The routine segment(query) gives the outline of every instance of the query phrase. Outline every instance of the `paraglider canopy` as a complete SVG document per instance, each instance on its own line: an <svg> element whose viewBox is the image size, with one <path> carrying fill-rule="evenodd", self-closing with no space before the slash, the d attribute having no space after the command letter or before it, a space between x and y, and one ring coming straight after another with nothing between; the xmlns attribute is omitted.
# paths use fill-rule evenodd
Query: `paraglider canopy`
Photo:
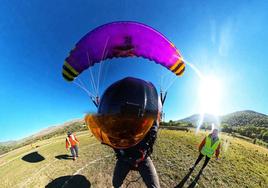
<svg viewBox="0 0 268 188"><path fill-rule="evenodd" d="M106 90L101 98L100 104L98 110L98 114L94 115L87 115L85 119L94 136L103 143L111 146L114 148L127 148L135 145L141 141L152 126L153 122L157 120L159 109L158 103L159 104L157 91L153 84L137 78L128 77L116 82L106 89Z"/></svg>
<svg viewBox="0 0 268 188"><path fill-rule="evenodd" d="M175 73L176 75L181 76L185 69L185 63L177 48L163 35L149 26L137 22L125 21L114 22L103 25L93 30L87 34L78 42L65 61L62 72L63 77L68 81L72 81L85 70L95 64L107 59L118 57L142 57L153 61L161 65Z"/></svg>

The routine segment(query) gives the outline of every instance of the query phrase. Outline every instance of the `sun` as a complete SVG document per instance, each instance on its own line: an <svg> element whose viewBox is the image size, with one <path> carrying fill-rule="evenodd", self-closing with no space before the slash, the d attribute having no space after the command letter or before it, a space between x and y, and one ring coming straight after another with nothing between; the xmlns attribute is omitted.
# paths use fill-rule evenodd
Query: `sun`
<svg viewBox="0 0 268 188"><path fill-rule="evenodd" d="M207 113L210 114L215 115L219 115L220 111L220 107L222 98L222 84L220 80L215 76L207 76L202 78L201 78L198 92L199 98L200 108L200 112L203 114Z"/></svg>

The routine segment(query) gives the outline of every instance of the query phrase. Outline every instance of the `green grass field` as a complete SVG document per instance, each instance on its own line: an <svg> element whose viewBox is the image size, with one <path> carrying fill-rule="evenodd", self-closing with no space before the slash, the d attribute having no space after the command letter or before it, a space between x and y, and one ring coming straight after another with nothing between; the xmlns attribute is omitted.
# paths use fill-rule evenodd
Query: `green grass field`
<svg viewBox="0 0 268 188"><path fill-rule="evenodd" d="M80 158L76 161L55 158L56 156L70 154L65 149L65 136L56 137L38 142L34 144L25 146L0 157L0 188L9 187L13 188L18 187L23 187L27 188L36 187L48 187L56 182L58 187L69 187L77 181L83 181L92 187L97 187L102 188L107 187L111 187L112 174L115 162L115 158L112 149L99 143L88 131L77 133L80 144ZM198 187L268 187L268 151L267 149L237 138L233 138L226 135L221 135L223 147L222 148L221 158L218 162L213 158L205 170L198 183ZM159 175L161 187L176 187L187 173L189 168L194 162L198 155L197 146L204 136L203 132L196 135L192 132L188 132L169 130L159 130L158 139L154 149L153 160ZM128 176L123 187L146 187L140 178L138 182L129 183L133 180L135 180L140 176L135 172L131 172ZM21 159L26 155L33 152L37 152L45 159L34 164ZM197 173L202 163L196 169L186 183L185 188L189 185Z"/></svg>

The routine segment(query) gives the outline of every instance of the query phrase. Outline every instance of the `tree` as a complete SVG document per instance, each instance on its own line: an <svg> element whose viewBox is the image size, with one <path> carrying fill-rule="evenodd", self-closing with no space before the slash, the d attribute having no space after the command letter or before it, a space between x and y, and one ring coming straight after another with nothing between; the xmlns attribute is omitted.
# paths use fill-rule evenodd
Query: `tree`
<svg viewBox="0 0 268 188"><path fill-rule="evenodd" d="M263 133L262 138L265 142L268 142L268 131L267 131Z"/></svg>

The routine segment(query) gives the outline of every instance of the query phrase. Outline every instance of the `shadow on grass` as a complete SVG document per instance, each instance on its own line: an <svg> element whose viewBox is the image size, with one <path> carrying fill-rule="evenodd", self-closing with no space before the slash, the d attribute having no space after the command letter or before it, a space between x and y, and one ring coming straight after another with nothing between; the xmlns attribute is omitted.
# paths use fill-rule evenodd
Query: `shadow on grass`
<svg viewBox="0 0 268 188"><path fill-rule="evenodd" d="M76 175L72 176L65 176L59 177L53 180L48 184L44 187L47 188L63 188L61 187L68 188L89 188L91 187L91 183L90 182L85 176L81 175Z"/></svg>
<svg viewBox="0 0 268 188"><path fill-rule="evenodd" d="M40 162L44 160L45 160L45 158L37 152L34 152L30 153L22 157L22 161L23 160L27 162L34 163Z"/></svg>
<svg viewBox="0 0 268 188"><path fill-rule="evenodd" d="M193 169L189 171L179 184L174 187L177 188L182 188L186 182L189 178L191 174L193 171Z"/></svg>
<svg viewBox="0 0 268 188"><path fill-rule="evenodd" d="M73 159L72 156L65 154L61 155L59 155L55 156L56 159L63 160L72 160Z"/></svg>
<svg viewBox="0 0 268 188"><path fill-rule="evenodd" d="M189 186L188 188L194 188L196 185L198 181L199 180L202 173L202 171L201 169L193 181Z"/></svg>

